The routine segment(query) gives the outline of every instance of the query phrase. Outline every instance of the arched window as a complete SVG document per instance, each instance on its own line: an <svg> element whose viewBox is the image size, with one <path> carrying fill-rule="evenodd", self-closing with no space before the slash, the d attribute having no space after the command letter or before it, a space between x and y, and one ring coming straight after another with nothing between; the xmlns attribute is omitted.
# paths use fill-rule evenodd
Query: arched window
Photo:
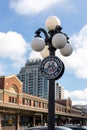
<svg viewBox="0 0 87 130"><path fill-rule="evenodd" d="M17 89L16 85L12 85L9 90L11 92L17 94L18 93L18 89Z"/></svg>
<svg viewBox="0 0 87 130"><path fill-rule="evenodd" d="M11 85L9 91L10 93L9 98L9 102L12 103L17 103L17 100L18 90L16 85L12 85L12 87Z"/></svg>

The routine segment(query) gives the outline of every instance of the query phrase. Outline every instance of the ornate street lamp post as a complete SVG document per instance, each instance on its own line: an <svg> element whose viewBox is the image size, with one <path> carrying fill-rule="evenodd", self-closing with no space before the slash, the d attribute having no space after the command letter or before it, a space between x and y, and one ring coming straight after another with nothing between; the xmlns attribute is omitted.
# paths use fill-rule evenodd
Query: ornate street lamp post
<svg viewBox="0 0 87 130"><path fill-rule="evenodd" d="M72 52L72 47L70 46L69 39L67 35L61 31L62 29L60 21L56 16L51 16L47 18L46 23L46 27L48 31L48 32L44 29L43 28L39 28L35 33L36 34L34 40L33 38L32 43L31 45L33 50L40 52L40 53L44 58L41 64L41 68L40 68L43 75L47 76L46 77L49 81L49 88L48 105L48 130L54 130L55 116L55 80L59 79L63 74L64 72L64 65L60 58L56 56L55 57L55 53L56 49L60 49L60 53L64 56L69 56ZM44 34L45 39L42 39L41 33Z"/></svg>

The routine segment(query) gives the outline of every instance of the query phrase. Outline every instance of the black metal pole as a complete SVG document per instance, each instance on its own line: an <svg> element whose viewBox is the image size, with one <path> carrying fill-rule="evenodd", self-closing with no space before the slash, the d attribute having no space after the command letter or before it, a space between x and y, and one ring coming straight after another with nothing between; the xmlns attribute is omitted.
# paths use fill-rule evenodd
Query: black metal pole
<svg viewBox="0 0 87 130"><path fill-rule="evenodd" d="M51 80L49 80L49 91L48 104L48 130L54 130L55 120L55 115L54 117L55 113L55 80L53 79Z"/></svg>
<svg viewBox="0 0 87 130"><path fill-rule="evenodd" d="M50 79L49 82L49 90L48 103L48 130L54 130L55 122L55 79ZM55 50L52 46L50 47L49 45L50 56L55 56ZM52 44L51 43L51 45L52 45Z"/></svg>
<svg viewBox="0 0 87 130"><path fill-rule="evenodd" d="M46 45L50 46L49 47L50 56L49 54L50 57L55 57L55 59L57 59L56 63L58 65L59 69L57 69L58 73L57 72L55 77L51 79L48 74L45 70L44 72L44 66L46 63L48 59L45 58L45 61L44 59L42 63L44 64L41 64L41 71L43 75L44 73L44 75L49 77L48 80L49 78L49 88L48 103L48 130L54 130L55 126L55 80L61 77L64 72L64 65L63 63L59 58L56 58L55 54L56 48L53 47L52 42L52 37L57 33L61 33L61 29L63 29L59 26L58 26L54 29L56 30L52 30L47 33L43 28L39 28L36 32L35 31L36 35L35 37L41 37L40 34L42 31L45 36L45 41ZM67 40L68 38L66 34Z"/></svg>

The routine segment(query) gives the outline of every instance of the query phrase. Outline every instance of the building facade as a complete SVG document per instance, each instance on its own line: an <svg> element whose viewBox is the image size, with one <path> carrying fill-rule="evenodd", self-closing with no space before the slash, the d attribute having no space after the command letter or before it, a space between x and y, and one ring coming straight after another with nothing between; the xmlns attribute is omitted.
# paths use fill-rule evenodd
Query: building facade
<svg viewBox="0 0 87 130"><path fill-rule="evenodd" d="M60 99L64 99L64 89L59 83L55 83L55 100Z"/></svg>
<svg viewBox="0 0 87 130"><path fill-rule="evenodd" d="M31 60L27 60L24 67L22 67L18 75L17 76L21 81L23 84L23 92L26 93L36 96L46 99L48 99L48 88L49 84L48 86L49 83L47 79L41 74L40 69L41 59L33 59Z"/></svg>
<svg viewBox="0 0 87 130"><path fill-rule="evenodd" d="M25 128L27 128L29 124L32 124L32 126L41 125L45 125L43 124L48 123L48 100L38 97L27 94L22 92L22 82L14 75L10 75L12 76L0 76L0 130L25 130ZM69 123L75 123L73 124L79 123L85 125L87 124L87 113L85 113L78 109L73 107L72 105L72 101L69 99L67 100L57 100L55 103L55 123L58 125Z"/></svg>

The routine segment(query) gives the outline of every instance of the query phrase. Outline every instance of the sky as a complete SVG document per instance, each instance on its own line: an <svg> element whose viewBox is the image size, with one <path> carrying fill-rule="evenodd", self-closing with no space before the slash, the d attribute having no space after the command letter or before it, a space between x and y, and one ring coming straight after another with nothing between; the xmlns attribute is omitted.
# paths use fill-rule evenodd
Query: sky
<svg viewBox="0 0 87 130"><path fill-rule="evenodd" d="M57 82L62 86L63 86L65 91L64 95L66 99L67 98L70 97L73 105L87 105L87 0L0 0L0 75L9 76L9 75L18 74L20 70L25 64L26 60L29 59L41 58L40 53L32 50L31 45L33 39L35 35L35 31L39 28L43 28L46 29L45 24L46 19L50 16L55 16L59 18L61 22L62 30L65 33L69 36L69 40L71 45L73 49L73 54L68 57L64 57L60 54L58 49L57 48L56 55L56 56L60 57L63 62L65 66L65 71L63 75L60 79L55 82Z"/></svg>

